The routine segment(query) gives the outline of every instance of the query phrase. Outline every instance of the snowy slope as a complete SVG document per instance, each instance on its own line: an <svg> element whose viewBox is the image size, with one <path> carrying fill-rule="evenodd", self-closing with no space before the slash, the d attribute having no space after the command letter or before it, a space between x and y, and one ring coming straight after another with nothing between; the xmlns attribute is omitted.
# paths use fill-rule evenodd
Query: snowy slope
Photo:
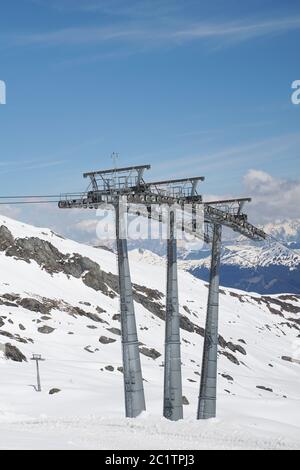
<svg viewBox="0 0 300 470"><path fill-rule="evenodd" d="M0 344L0 396L1 400L0 415L1 448L168 448L172 449L205 448L300 448L299 372L300 296L263 296L222 288L220 298L220 332L218 402L218 419L207 422L197 422L195 418L200 377L207 294L207 284L183 270L179 270L180 310L182 317L182 332L183 392L190 404L184 407L185 421L170 423L161 418L162 405L165 283L166 277L164 262L161 258L135 251L131 253L131 270L134 292L147 406L147 412L137 420L124 420L119 311L116 283L116 259L113 253L63 239L47 229L35 228L1 216L0 221ZM46 361L41 364L43 393L35 392L35 365L30 359L32 353L42 354ZM11 359L7 359L7 353L13 347L28 360L20 362L13 360L19 357L14 348ZM48 395L52 388L60 389L60 393ZM292 362L281 358L292 358Z"/></svg>

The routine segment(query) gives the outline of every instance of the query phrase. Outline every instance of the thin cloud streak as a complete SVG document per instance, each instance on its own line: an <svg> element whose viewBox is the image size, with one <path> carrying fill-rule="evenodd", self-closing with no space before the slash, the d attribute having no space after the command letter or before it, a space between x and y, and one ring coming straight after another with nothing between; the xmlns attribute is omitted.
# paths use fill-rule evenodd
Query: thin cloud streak
<svg viewBox="0 0 300 470"><path fill-rule="evenodd" d="M224 134L229 131L232 131L236 129L261 128L274 123L274 120L266 120L264 121L260 121L240 123L236 123L231 125L225 126L221 128L203 129L194 130L182 132L177 134L177 137L205 137L207 136L214 137L218 135Z"/></svg>
<svg viewBox="0 0 300 470"><path fill-rule="evenodd" d="M209 171L214 169L218 170L233 165L250 162L259 165L261 162L270 160L272 161L281 156L285 157L288 150L295 147L295 158L298 158L298 150L300 142L300 133L295 133L268 139L261 141L248 143L243 145L233 146L224 149L213 153L194 156L181 156L175 159L169 160L155 166L155 172L159 171L160 176L163 172L172 168L172 177L180 177L186 174L186 170L187 166L193 168L193 172L202 172Z"/></svg>
<svg viewBox="0 0 300 470"><path fill-rule="evenodd" d="M108 16L115 17L141 18L166 17L171 18L169 17L177 13L181 13L185 8L185 3L179 4L173 0L152 0L148 1L138 0L132 0L128 3L123 0L31 0L32 3L42 6L54 9L61 12L80 12L90 14L100 13ZM190 4L197 2L197 0L189 0Z"/></svg>
<svg viewBox="0 0 300 470"><path fill-rule="evenodd" d="M0 172L1 175L8 174L12 172L16 173L16 165L21 165L21 171L28 171L33 170L44 169L62 165L66 163L66 160L58 160L54 161L44 161L46 162L41 161L21 162L15 162L10 165L2 166L6 169Z"/></svg>
<svg viewBox="0 0 300 470"><path fill-rule="evenodd" d="M292 18L275 19L267 21L261 21L248 24L246 23L240 23L206 24L201 24L193 26L190 28L174 32L174 37L178 38L189 39L224 36L235 37L241 40L247 39L254 37L276 33L279 33L300 28L300 17Z"/></svg>
<svg viewBox="0 0 300 470"><path fill-rule="evenodd" d="M276 34L280 34L300 28L300 16L264 21L254 21L250 23L242 22L220 22L216 23L206 22L195 23L191 22L181 25L175 25L171 28L166 28L164 24L140 23L119 24L107 27L77 27L45 32L26 34L15 34L11 36L2 36L6 43L15 46L40 46L55 47L59 46L96 45L107 43L140 43L141 47L149 46L156 47L168 45L174 46L197 40L214 40L225 45L227 40L233 44L254 38Z"/></svg>
<svg viewBox="0 0 300 470"><path fill-rule="evenodd" d="M30 170L39 169L48 168L56 166L62 165L67 162L65 161L67 160L58 160L56 161L43 162L37 163L23 168L21 169Z"/></svg>

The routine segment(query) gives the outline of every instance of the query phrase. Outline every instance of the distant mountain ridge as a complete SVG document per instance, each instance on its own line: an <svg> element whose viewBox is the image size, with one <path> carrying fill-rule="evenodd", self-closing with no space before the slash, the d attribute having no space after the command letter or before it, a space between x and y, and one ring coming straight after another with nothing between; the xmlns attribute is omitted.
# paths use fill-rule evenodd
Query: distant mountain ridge
<svg viewBox="0 0 300 470"><path fill-rule="evenodd" d="M263 227L266 233L270 234L270 238L264 242L252 242L241 237L235 240L228 240L224 237L221 268L221 284L226 287L236 288L247 291L252 291L262 294L279 294L287 292L300 294L300 220L286 220L267 224ZM198 251L183 247L178 243L178 257L180 267L191 273L197 278L208 281L210 265L210 246L205 246ZM152 241L140 243L141 247L146 248L145 253L149 250L156 254L164 257L166 253L166 246L162 243ZM133 243L130 248L136 248L139 244Z"/></svg>
<svg viewBox="0 0 300 470"><path fill-rule="evenodd" d="M293 243L300 245L300 219L288 219L283 221L277 221L273 223L268 223L263 227L266 232L267 233L277 239L283 241L288 244Z"/></svg>
<svg viewBox="0 0 300 470"><path fill-rule="evenodd" d="M227 287L233 287L248 291L254 291L261 294L278 294L286 292L295 293L300 293L300 255L297 251L297 247L300 247L300 220L287 220L265 225L264 230L271 236L267 241L260 243L254 243L248 240L242 239L232 242L224 242L222 253L221 276L221 284ZM192 252L181 255L184 259L181 266L196 277L205 280L209 280L210 254L209 250L198 255Z"/></svg>

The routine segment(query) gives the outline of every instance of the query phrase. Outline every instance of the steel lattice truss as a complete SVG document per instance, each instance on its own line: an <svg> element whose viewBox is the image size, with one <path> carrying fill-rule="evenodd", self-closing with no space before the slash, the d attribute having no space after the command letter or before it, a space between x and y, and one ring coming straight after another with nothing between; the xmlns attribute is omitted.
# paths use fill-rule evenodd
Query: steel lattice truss
<svg viewBox="0 0 300 470"><path fill-rule="evenodd" d="M266 238L266 233L248 222L247 215L243 210L246 203L252 201L249 197L208 202L204 202L198 191L198 186L200 182L204 181L205 177L196 177L150 182L145 181L144 176L145 171L150 169L150 165L144 165L121 168L116 168L86 173L82 176L91 180L87 191L75 197L71 194L60 195L59 207L63 209L78 208L84 208L97 209L104 206L117 204L122 197L130 206L129 212L136 213L164 222L163 216L159 212L155 206L170 205L178 205L191 214L191 224L185 224L185 231L206 242L211 242L211 225L220 224L229 228L252 240L261 240ZM207 226L198 233L193 223L193 209L198 206L203 206L204 221ZM137 208L144 205L144 209Z"/></svg>

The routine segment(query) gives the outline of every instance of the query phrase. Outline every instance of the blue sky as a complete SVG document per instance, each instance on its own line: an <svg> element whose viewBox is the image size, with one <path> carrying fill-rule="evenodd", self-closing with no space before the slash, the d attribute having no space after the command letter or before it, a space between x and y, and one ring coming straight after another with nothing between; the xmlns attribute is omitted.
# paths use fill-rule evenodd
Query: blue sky
<svg viewBox="0 0 300 470"><path fill-rule="evenodd" d="M198 174L207 176L203 192L213 195L242 194L256 188L257 182L250 179L252 174L262 182L267 174L280 184L299 184L300 107L291 103L291 83L299 78L300 1L252 0L213 0L207 1L181 0L122 1L116 0L12 0L0 4L0 78L7 84L7 104L0 107L1 194L52 193L84 189L83 172L91 169L111 167L111 152L120 152L120 165L152 163L152 178Z"/></svg>

